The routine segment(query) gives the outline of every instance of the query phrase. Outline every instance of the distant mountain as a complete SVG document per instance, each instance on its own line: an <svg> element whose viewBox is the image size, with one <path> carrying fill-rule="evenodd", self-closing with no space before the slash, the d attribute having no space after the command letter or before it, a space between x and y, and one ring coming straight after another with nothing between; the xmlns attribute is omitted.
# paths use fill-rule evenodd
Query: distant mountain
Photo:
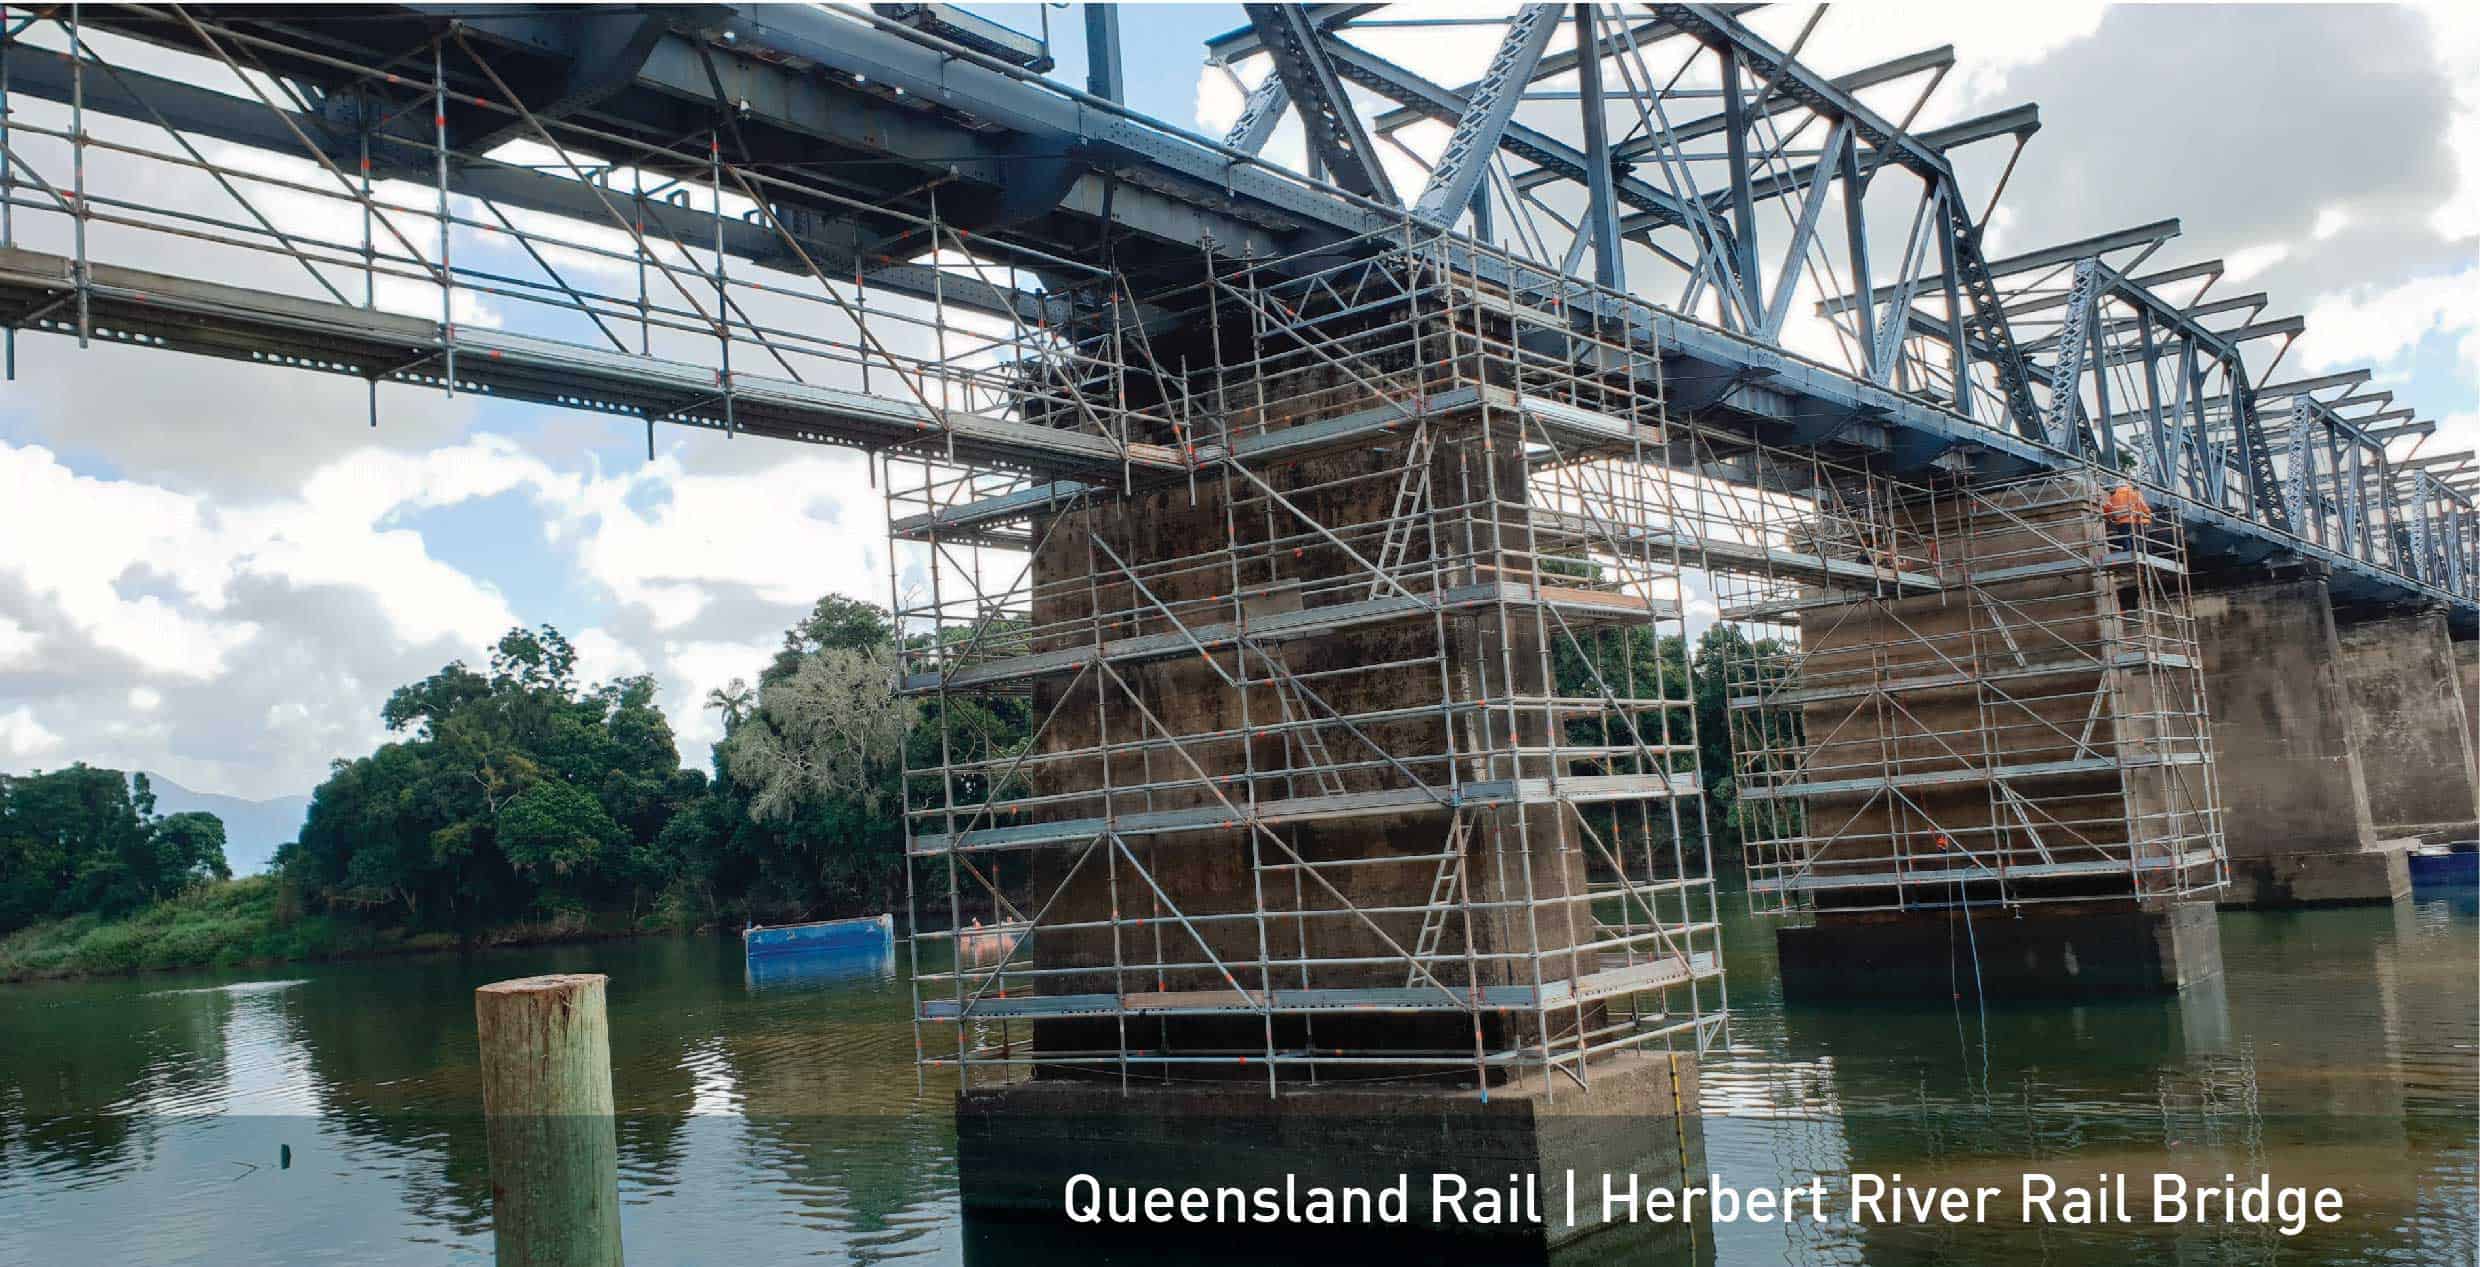
<svg viewBox="0 0 2480 1267"><path fill-rule="evenodd" d="M257 801L189 790L161 774L149 772L148 777L157 801L157 814L200 811L216 815L224 825L226 836L226 858L235 876L254 874L265 870L278 846L295 840L305 819L311 798L304 794Z"/></svg>

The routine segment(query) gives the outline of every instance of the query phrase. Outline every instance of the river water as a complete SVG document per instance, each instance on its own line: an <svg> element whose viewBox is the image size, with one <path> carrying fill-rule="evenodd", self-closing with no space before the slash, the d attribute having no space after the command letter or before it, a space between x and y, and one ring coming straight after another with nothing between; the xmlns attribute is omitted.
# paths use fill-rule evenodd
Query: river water
<svg viewBox="0 0 2480 1267"><path fill-rule="evenodd" d="M626 1253L631 1263L1108 1261L1112 1257L959 1216L948 1083L916 1080L905 982L891 974L752 985L731 939L663 939L241 972L0 988L0 1263L488 1262L491 1212L470 1000L477 983L552 970L608 973ZM1922 1183L2014 1183L2017 1174L2178 1171L2201 1181L2271 1171L2277 1183L2341 1188L2345 1220L2291 1239L2251 1226L1852 1227L1846 1223L1708 1226L1682 1242L1611 1241L1599 1260L1721 1263L2472 1263L2479 1257L2480 925L2469 894L2384 908L2221 916L2226 977L2176 1000L1983 1010L1970 998L1913 1008L1782 1006L1767 927L1742 916L1725 931L1735 1016L1726 1049L1707 1057L1703 1107L1709 1162L1742 1187L1866 1170Z"/></svg>

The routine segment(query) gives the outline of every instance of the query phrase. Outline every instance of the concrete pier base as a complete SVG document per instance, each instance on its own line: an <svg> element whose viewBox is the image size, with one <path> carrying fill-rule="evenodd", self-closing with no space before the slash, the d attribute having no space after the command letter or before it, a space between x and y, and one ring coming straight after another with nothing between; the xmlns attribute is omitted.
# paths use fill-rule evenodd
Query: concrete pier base
<svg viewBox="0 0 2480 1267"><path fill-rule="evenodd" d="M2353 748L2359 757L2376 833L2380 839L2407 837L2432 841L2467 839L2480 833L2480 782L2460 694L2461 682L2443 608L2338 614L2341 675L2348 704Z"/></svg>
<svg viewBox="0 0 2480 1267"><path fill-rule="evenodd" d="M2251 852L2243 857L2235 846L2232 851L2230 896L2219 904L2232 908L2276 908L2382 904L2410 894L2408 854L2415 841L2407 837L2371 842L2366 848L2350 852L2297 851Z"/></svg>
<svg viewBox="0 0 2480 1267"><path fill-rule="evenodd" d="M2408 891L2408 871L2400 848L2381 848L2370 810L2369 790L2353 735L2349 697L2342 674L2342 652L2325 576L2306 574L2199 584L2192 601L2213 734L2231 880L2220 904L2244 908L2383 902Z"/></svg>
<svg viewBox="0 0 2480 1267"><path fill-rule="evenodd" d="M1705 1172L1695 1056L1647 1050L1593 1065L1590 1086L1581 1088L1561 1074L1553 1096L1538 1077L1515 1079L1487 1092L1420 1086L1372 1087L1326 1084L1269 1097L1263 1084L1135 1085L1124 1094L1116 1082L1037 1080L959 1092L957 1107L959 1187L969 1216L1066 1222L1063 1200L1070 1177L1088 1174L1105 1187L1147 1189L1329 1187L1387 1188L1410 1176L1407 1228L1547 1249L1601 1230L1599 1175L1635 1173L1645 1185L1672 1185ZM1538 1192L1538 1207L1489 1224L1440 1222L1432 1195L1439 1174L1461 1180L1474 1194L1461 1207L1472 1212L1484 1190ZM1565 1173L1591 1177L1591 1191L1578 1193L1575 1224L1565 1218Z"/></svg>
<svg viewBox="0 0 2480 1267"><path fill-rule="evenodd" d="M2156 909L2126 903L2066 904L2009 910L1983 907L1972 912L1927 910L1823 914L1814 925L1782 927L1776 936L1785 998L1813 1001L1969 997L1977 989L1991 1001L2072 999L2174 993L2222 972L2218 926L2212 905L2193 901Z"/></svg>

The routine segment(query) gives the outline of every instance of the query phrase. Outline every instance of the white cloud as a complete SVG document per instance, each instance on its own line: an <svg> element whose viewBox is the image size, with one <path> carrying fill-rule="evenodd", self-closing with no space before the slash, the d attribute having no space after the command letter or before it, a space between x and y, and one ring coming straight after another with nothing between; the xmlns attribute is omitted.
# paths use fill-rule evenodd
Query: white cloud
<svg viewBox="0 0 2480 1267"><path fill-rule="evenodd" d="M2398 360L2432 334L2460 335L2457 358L2473 382L2480 382L2480 263L2459 273L2417 277L2386 287L2365 287L2323 297L2310 309L2301 348L2307 364L2315 368L2371 363L2382 365Z"/></svg>
<svg viewBox="0 0 2480 1267"><path fill-rule="evenodd" d="M0 713L0 751L14 760L21 761L49 756L61 747L60 737L37 721L29 707L21 706L6 713Z"/></svg>
<svg viewBox="0 0 2480 1267"><path fill-rule="evenodd" d="M301 790L331 758L364 750L379 738L374 716L387 691L454 658L476 659L502 629L542 619L526 603L439 556L427 535L453 523L412 517L515 493L531 502L543 526L506 550L552 556L617 606L605 623L569 630L586 680L652 673L690 764L701 764L716 727L700 706L706 690L760 671L789 622L829 590L879 600L885 587L882 510L859 457L773 445L779 461L750 473L708 472L690 464L760 442L689 439L658 461L618 472L558 470L506 437L487 433L428 453L355 450L312 470L293 496L237 501L144 481L80 475L46 447L0 444L0 480L16 492L0 503L0 540L50 542L45 549L0 554L0 662L14 666L40 645L77 647L79 664L47 666L29 698L63 700L47 717L93 717L63 733L15 720L10 752L63 746L79 758L163 770L194 786L258 794ZM216 743L185 758L164 747L199 743L197 708L252 721L247 744ZM87 680L111 695L78 694Z"/></svg>
<svg viewBox="0 0 2480 1267"><path fill-rule="evenodd" d="M721 735L721 719L703 706L707 693L736 679L753 683L780 645L780 634L746 641L705 641L665 645L662 650L670 668L663 676L663 693L669 704L666 710L685 758L694 764Z"/></svg>
<svg viewBox="0 0 2480 1267"><path fill-rule="evenodd" d="M577 658L577 672L580 678L589 681L602 681L645 674L650 667L646 656L636 647L622 641L602 627L579 630L571 639Z"/></svg>
<svg viewBox="0 0 2480 1267"><path fill-rule="evenodd" d="M33 664L31 653L40 641L31 630L5 617L0 617L0 669Z"/></svg>
<svg viewBox="0 0 2480 1267"><path fill-rule="evenodd" d="M0 447L0 480L18 492L0 503L0 536L53 545L0 560L0 575L51 601L81 635L151 671L201 681L225 671L229 655L257 631L248 620L221 618L239 586L265 582L297 589L330 586L364 589L386 616L386 628L368 631L402 645L474 638L517 622L509 603L496 591L433 557L418 532L383 525L396 511L452 504L525 485L554 500L577 486L498 436L418 456L367 450L314 473L299 497L231 507L155 485L80 476L43 447Z"/></svg>
<svg viewBox="0 0 2480 1267"><path fill-rule="evenodd" d="M2439 420L2437 430L2424 446L2427 451L2444 452L2466 449L2480 450L2480 411L2465 411L2446 416Z"/></svg>
<svg viewBox="0 0 2480 1267"><path fill-rule="evenodd" d="M2431 30L2430 50L2444 68L2453 93L2453 105L2445 124L2448 146L2458 170L2454 194L2437 206L2430 222L2438 236L2456 239L2480 237L2480 9L2467 4L2440 4L2421 6L2418 11Z"/></svg>
<svg viewBox="0 0 2480 1267"><path fill-rule="evenodd" d="M2224 280L2233 283L2248 280L2290 257L2291 249L2288 243L2274 242L2254 245L2229 251L2224 258Z"/></svg>
<svg viewBox="0 0 2480 1267"><path fill-rule="evenodd" d="M621 601L647 612L657 629L678 629L700 614L716 586L740 587L768 603L805 607L827 591L869 596L885 589L884 517L860 457L781 447L781 460L757 471L714 475L688 472L668 456L631 477L598 480L580 492L560 532L579 535L578 554L585 571ZM663 494L649 510L639 508L648 492Z"/></svg>
<svg viewBox="0 0 2480 1267"><path fill-rule="evenodd" d="M52 604L74 630L95 645L123 654L145 670L193 679L209 678L223 669L226 655L253 632L246 623L218 621L206 614L221 606L229 573L196 547L213 536L198 500L157 488L77 476L43 448L0 447L0 484L13 492L0 500L0 540L45 544L41 549L19 549L0 562L0 575ZM184 602L176 604L131 583L149 577L163 578Z"/></svg>

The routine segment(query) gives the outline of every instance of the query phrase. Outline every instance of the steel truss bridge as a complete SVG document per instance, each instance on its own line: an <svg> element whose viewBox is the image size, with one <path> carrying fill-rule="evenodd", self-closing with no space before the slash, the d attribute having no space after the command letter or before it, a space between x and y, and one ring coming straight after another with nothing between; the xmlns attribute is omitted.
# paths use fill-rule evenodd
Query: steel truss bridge
<svg viewBox="0 0 2480 1267"><path fill-rule="evenodd" d="M71 339L191 352L351 377L387 383L590 410L658 422L993 465L1052 480L1177 479L1214 459L1181 436L1132 431L1128 417L1023 407L1025 358L1105 336L1156 380L1079 385L1085 396L1159 393L1210 335L1144 301L1235 257L1324 274L1395 233L1457 232L1540 269L1651 300L1619 312L1584 289L1560 316L1583 326L1627 320L1628 372L1659 376L1668 405L1766 452L1809 449L1900 477L1942 468L2001 478L2087 464L2132 473L2183 521L2196 568L2310 565L2329 571L2338 602L2445 605L2465 633L2480 611L2480 467L2469 453L2420 455L2433 426L2360 371L2284 379L2280 365L2303 323L2270 315L2267 295L2224 293L2220 261L2169 262L2173 220L1993 259L1981 230L2004 187L1964 189L1954 155L1971 146L2018 156L2041 123L2032 105L1928 129L1913 124L1956 59L1947 47L1829 76L1800 60L1818 21L1773 23L1740 5L1524 5L1485 23L1372 4L1246 5L1249 25L1207 42L1204 58L1248 96L1228 136L1203 138L1123 105L1122 43L1141 44L1145 11L1086 5L1087 86L1052 80L1048 41L946 5L326 6L1 5L0 309L11 376ZM1486 30L1496 49L1467 83L1439 82L1372 50L1433 25ZM1296 126L1308 171L1264 158L1269 138Z"/></svg>

